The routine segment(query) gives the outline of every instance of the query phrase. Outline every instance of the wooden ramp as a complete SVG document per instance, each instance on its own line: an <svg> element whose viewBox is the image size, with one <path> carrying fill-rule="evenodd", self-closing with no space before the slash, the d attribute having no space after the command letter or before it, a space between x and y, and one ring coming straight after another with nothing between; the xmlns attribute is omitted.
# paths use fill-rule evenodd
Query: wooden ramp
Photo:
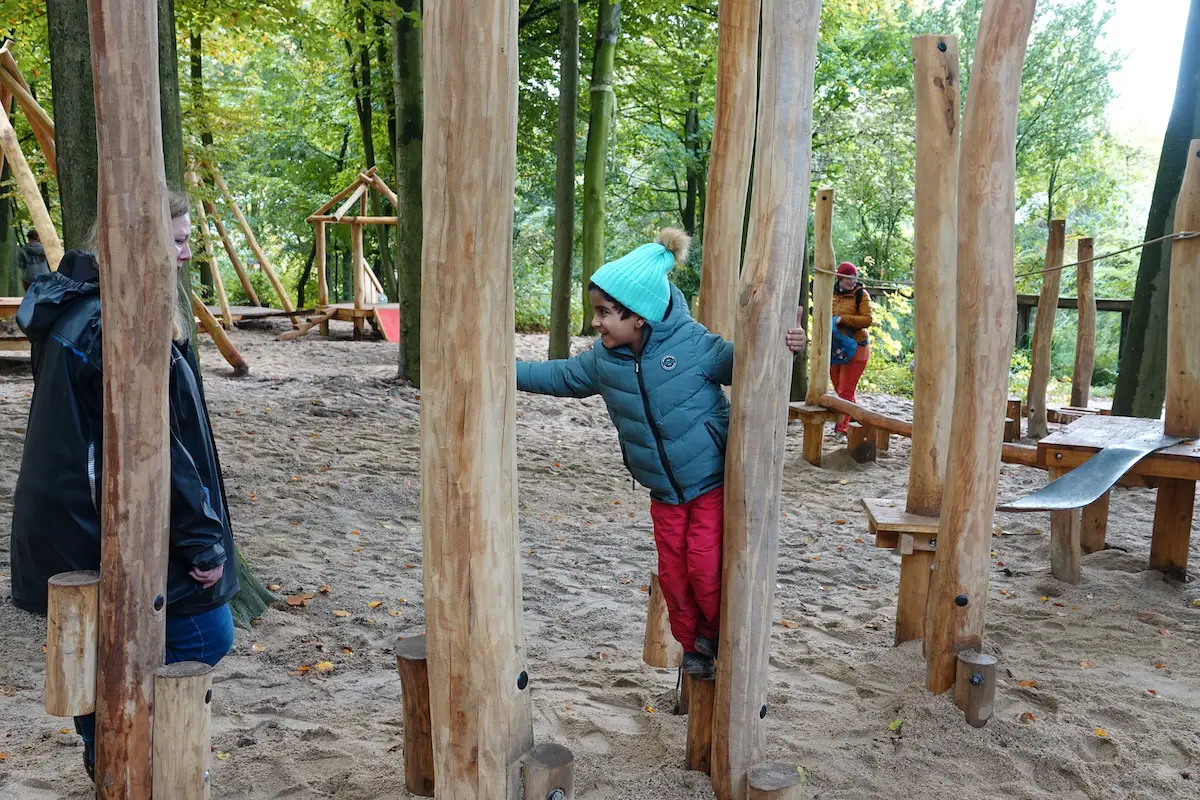
<svg viewBox="0 0 1200 800"><path fill-rule="evenodd" d="M233 306L229 309L235 323L240 321L281 317L293 318L314 313L312 309L299 309L291 311L263 306ZM222 312L219 306L209 305L208 310L216 317L221 316ZM4 298L0 298L1 304Z"/></svg>

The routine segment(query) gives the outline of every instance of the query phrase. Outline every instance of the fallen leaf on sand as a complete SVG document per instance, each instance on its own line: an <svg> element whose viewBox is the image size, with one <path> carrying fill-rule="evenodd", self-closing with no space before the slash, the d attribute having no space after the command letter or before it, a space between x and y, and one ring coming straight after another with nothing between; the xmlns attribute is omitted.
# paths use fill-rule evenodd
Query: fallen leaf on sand
<svg viewBox="0 0 1200 800"><path fill-rule="evenodd" d="M281 589L281 585L277 584L269 584L267 588L271 591L278 591Z"/></svg>
<svg viewBox="0 0 1200 800"><path fill-rule="evenodd" d="M364 552L365 548L366 547L360 546L356 546L352 548L352 552L355 553L359 553Z"/></svg>
<svg viewBox="0 0 1200 800"><path fill-rule="evenodd" d="M620 578L619 583L623 585L628 585L632 584L632 579L628 578Z"/></svg>
<svg viewBox="0 0 1200 800"><path fill-rule="evenodd" d="M302 665L298 668L298 672L302 674L311 671L311 667L306 665Z"/></svg>
<svg viewBox="0 0 1200 800"><path fill-rule="evenodd" d="M220 752L220 751L216 753L216 758L221 761L226 761L230 759L230 754L226 752Z"/></svg>
<svg viewBox="0 0 1200 800"><path fill-rule="evenodd" d="M1092 660L1087 660L1079 662L1079 667L1082 669L1091 669L1097 667L1097 662Z"/></svg>
<svg viewBox="0 0 1200 800"><path fill-rule="evenodd" d="M780 624L784 627L790 629L796 629L800 626L795 622L789 619L781 619Z"/></svg>
<svg viewBox="0 0 1200 800"><path fill-rule="evenodd" d="M1033 680L1022 680L1018 682L1018 686L1026 688L1033 688L1037 686L1037 681Z"/></svg>
<svg viewBox="0 0 1200 800"><path fill-rule="evenodd" d="M1170 635L1170 631L1166 628L1161 625L1158 629L1158 633L1163 636L1167 636Z"/></svg>
<svg viewBox="0 0 1200 800"><path fill-rule="evenodd" d="M865 542L864 541L862 537L857 537L855 541L857 544L861 544Z"/></svg>
<svg viewBox="0 0 1200 800"><path fill-rule="evenodd" d="M1137 616L1139 619L1147 621L1152 619L1156 616L1154 612L1138 612Z"/></svg>
<svg viewBox="0 0 1200 800"><path fill-rule="evenodd" d="M1164 663L1159 662L1154 665L1156 669L1163 669L1167 667L1168 666Z"/></svg>
<svg viewBox="0 0 1200 800"><path fill-rule="evenodd" d="M647 585L641 585L640 587L640 591L644 593L648 593L649 591L649 586Z"/></svg>
<svg viewBox="0 0 1200 800"><path fill-rule="evenodd" d="M1049 600L1048 596L1043 595L1043 596L1038 597L1041 602L1048 602Z"/></svg>
<svg viewBox="0 0 1200 800"><path fill-rule="evenodd" d="M338 609L333 611L333 616L341 618L347 618L351 616L350 611Z"/></svg>
<svg viewBox="0 0 1200 800"><path fill-rule="evenodd" d="M396 617L400 616L402 612L398 610L394 609L389 609L387 613L391 616Z"/></svg>
<svg viewBox="0 0 1200 800"><path fill-rule="evenodd" d="M1031 712L1027 711L1020 715L1019 720L1024 723L1032 723L1036 721L1035 715Z"/></svg>
<svg viewBox="0 0 1200 800"><path fill-rule="evenodd" d="M651 706L647 705L642 708L644 712L652 714L657 713L657 709Z"/></svg>
<svg viewBox="0 0 1200 800"><path fill-rule="evenodd" d="M1191 605L1194 607L1200 607L1200 598L1199 598L1191 600Z"/></svg>
<svg viewBox="0 0 1200 800"><path fill-rule="evenodd" d="M59 731L60 733L69 735L70 734L74 732L72 729L68 728L60 728Z"/></svg>
<svg viewBox="0 0 1200 800"><path fill-rule="evenodd" d="M349 535L357 536L361 535L359 530L351 530Z"/></svg>
<svg viewBox="0 0 1200 800"><path fill-rule="evenodd" d="M263 644L254 643L251 648L253 652L260 653L265 652L268 648Z"/></svg>
<svg viewBox="0 0 1200 800"><path fill-rule="evenodd" d="M320 661L315 664L315 669L319 672L323 672L321 673L332 671L334 667L333 663L328 661Z"/></svg>
<svg viewBox="0 0 1200 800"><path fill-rule="evenodd" d="M298 475L294 475L290 477L292 481L300 481L300 476Z"/></svg>
<svg viewBox="0 0 1200 800"><path fill-rule="evenodd" d="M0 761L4 761L8 759L8 757L7 753L1 752L0 753Z"/></svg>
<svg viewBox="0 0 1200 800"><path fill-rule="evenodd" d="M382 601L375 600L368 603L368 608L373 609L377 608L382 605Z"/></svg>
<svg viewBox="0 0 1200 800"><path fill-rule="evenodd" d="M1099 727L1094 729L1094 734L1098 737L1105 738L1109 737L1109 732L1105 728Z"/></svg>
<svg viewBox="0 0 1200 800"><path fill-rule="evenodd" d="M326 595L330 594L332 588L328 585L322 585L319 590L320 593Z"/></svg>
<svg viewBox="0 0 1200 800"><path fill-rule="evenodd" d="M813 562L814 561L821 561L822 557L820 555L816 555L812 557Z"/></svg>
<svg viewBox="0 0 1200 800"><path fill-rule="evenodd" d="M897 719L892 722L888 725L888 730L893 732L897 732L901 730L905 722L901 719Z"/></svg>
<svg viewBox="0 0 1200 800"><path fill-rule="evenodd" d="M836 519L834 524L843 525L847 524L847 520L845 519Z"/></svg>
<svg viewBox="0 0 1200 800"><path fill-rule="evenodd" d="M306 593L290 596L286 599L286 603L290 606L299 607L306 607L313 596L311 593Z"/></svg>
<svg viewBox="0 0 1200 800"><path fill-rule="evenodd" d="M1157 696L1158 694L1157 690L1151 689L1146 689L1147 693L1153 696Z"/></svg>

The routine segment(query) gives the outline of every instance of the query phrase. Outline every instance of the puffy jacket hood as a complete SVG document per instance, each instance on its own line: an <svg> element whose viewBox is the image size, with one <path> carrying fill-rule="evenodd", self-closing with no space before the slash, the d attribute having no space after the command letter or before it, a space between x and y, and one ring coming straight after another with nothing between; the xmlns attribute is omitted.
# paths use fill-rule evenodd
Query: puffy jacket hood
<svg viewBox="0 0 1200 800"><path fill-rule="evenodd" d="M98 263L92 254L79 250L71 250L64 255L58 271L40 277L31 284L18 310L17 323L31 342L40 343L44 341L60 316L80 297L99 297L99 282Z"/></svg>

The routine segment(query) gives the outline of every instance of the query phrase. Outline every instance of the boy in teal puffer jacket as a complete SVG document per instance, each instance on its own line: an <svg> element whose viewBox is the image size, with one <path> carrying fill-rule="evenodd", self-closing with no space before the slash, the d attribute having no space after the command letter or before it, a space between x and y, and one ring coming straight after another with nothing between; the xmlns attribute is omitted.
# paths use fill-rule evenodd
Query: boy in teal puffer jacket
<svg viewBox="0 0 1200 800"><path fill-rule="evenodd" d="M732 382L733 345L691 318L684 296L666 277L671 270L686 261L690 238L680 230L664 229L655 243L646 244L596 271L588 288L594 311L593 326L600 334L599 345L568 360L517 363L517 386L520 391L581 398L600 393L618 432L623 461L635 479L651 491L651 513L659 561L659 579L674 636L684 648L684 669L696 677L713 677L720 609L724 464L730 405L721 387ZM787 346L795 353L805 346L804 330L797 327L787 332Z"/></svg>

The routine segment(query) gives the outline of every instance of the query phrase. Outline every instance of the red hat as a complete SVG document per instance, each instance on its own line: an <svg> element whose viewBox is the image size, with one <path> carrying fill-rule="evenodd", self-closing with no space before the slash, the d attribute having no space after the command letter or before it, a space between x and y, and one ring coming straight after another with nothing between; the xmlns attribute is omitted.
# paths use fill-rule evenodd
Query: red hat
<svg viewBox="0 0 1200 800"><path fill-rule="evenodd" d="M854 264L850 262L843 262L837 267L837 272L839 275L856 276L858 271Z"/></svg>

